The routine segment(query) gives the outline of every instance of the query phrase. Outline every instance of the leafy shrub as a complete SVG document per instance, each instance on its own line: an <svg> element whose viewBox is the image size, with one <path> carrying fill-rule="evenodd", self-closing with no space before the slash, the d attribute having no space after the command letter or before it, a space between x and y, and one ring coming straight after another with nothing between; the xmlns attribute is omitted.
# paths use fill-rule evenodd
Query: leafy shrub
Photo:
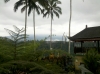
<svg viewBox="0 0 100 74"><path fill-rule="evenodd" d="M0 74L18 74L22 73L35 74L39 74L45 72L49 72L47 71L51 72L53 71L50 71L39 65L33 62L23 61L11 61L6 63L5 63L1 65L0 66Z"/></svg>
<svg viewBox="0 0 100 74"><path fill-rule="evenodd" d="M11 56L2 54L1 52L0 54L0 63L2 63L10 61L12 58Z"/></svg>
<svg viewBox="0 0 100 74"><path fill-rule="evenodd" d="M90 49L85 55L83 58L83 61L86 68L95 74L100 74L100 64L96 61L99 61L100 59L100 55L99 55L97 50L93 49Z"/></svg>

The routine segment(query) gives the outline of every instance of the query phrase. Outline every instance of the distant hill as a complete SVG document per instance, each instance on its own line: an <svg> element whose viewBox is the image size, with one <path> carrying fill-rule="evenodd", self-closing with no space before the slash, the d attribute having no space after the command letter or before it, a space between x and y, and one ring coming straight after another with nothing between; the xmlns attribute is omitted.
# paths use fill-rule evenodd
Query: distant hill
<svg viewBox="0 0 100 74"><path fill-rule="evenodd" d="M46 38L47 38L46 41L50 41L50 39L49 35L36 35L36 40L42 40ZM62 36L52 36L52 41L62 41ZM32 35L28 35L28 39L27 37L28 40L33 40L34 38L34 36ZM10 38L10 36L6 36L4 37Z"/></svg>
<svg viewBox="0 0 100 74"><path fill-rule="evenodd" d="M47 35L36 35L36 40L42 40L46 38L48 39L45 41L50 41L50 37ZM62 37L60 36L52 36L52 40L55 41L61 41L62 39ZM28 40L33 40L34 38L34 36L33 35L29 35Z"/></svg>
<svg viewBox="0 0 100 74"><path fill-rule="evenodd" d="M64 43L66 42L62 41L56 40L57 36L52 42L52 49L61 49L67 51L68 51L68 42ZM37 49L42 49L40 50L45 49L50 49L50 41L46 40L47 41L40 42L40 40L46 38L43 36L37 36L38 41L37 39L36 41L40 43L40 44ZM10 44L9 46L9 42L12 40L8 39L11 37L7 36L9 37L1 37L0 39L2 40L0 40L2 44L1 46L5 46L2 48L0 49L3 49L4 47L6 48L4 49L9 48ZM29 39L28 43L31 43L31 40L33 40L32 37L34 36L29 36L28 41ZM71 53L73 53L73 43L71 41ZM58 38L60 38L59 36Z"/></svg>

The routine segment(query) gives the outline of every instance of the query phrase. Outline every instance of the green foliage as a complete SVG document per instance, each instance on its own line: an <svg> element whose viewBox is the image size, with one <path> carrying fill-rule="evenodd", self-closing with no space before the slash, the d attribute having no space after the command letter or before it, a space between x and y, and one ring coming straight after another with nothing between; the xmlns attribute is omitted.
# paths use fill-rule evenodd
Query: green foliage
<svg viewBox="0 0 100 74"><path fill-rule="evenodd" d="M61 9L59 6L56 5L61 4L61 1L57 0L48 0L48 7L45 8L47 9L43 9L44 15L43 13L43 17L46 17L48 14L48 18L50 14L51 16L52 21L53 19L54 14L57 15L55 16L59 18L59 14L62 14ZM44 11L45 11L45 12L44 13Z"/></svg>
<svg viewBox="0 0 100 74"><path fill-rule="evenodd" d="M65 55L66 56L71 56L64 50L58 49L55 49L51 50L41 50L43 51L43 55L48 56L51 54L54 54L55 56L56 57Z"/></svg>
<svg viewBox="0 0 100 74"><path fill-rule="evenodd" d="M43 50L38 50L34 51L31 47L31 49L23 50L25 51L21 50L20 52L22 52L20 57L19 58L19 59L23 60L21 59L28 61L37 61L41 59L43 54Z"/></svg>
<svg viewBox="0 0 100 74"><path fill-rule="evenodd" d="M4 38L4 40L1 39L0 42L1 40L2 47L0 49L1 53L0 51L0 74L16 74L15 72L17 72L17 74L20 73L18 72L22 73L23 71L28 73L29 74L35 74L33 73L38 74L63 74L67 72L65 71L64 70L60 65L56 63L56 58L59 56L64 56L62 55L70 56L66 51L58 49L48 50L41 48L38 49L38 48L40 45L46 43L43 41L37 41L36 44L36 48L35 52L32 46L33 45L33 41L27 41L26 46L26 51L23 47L23 46L18 47L17 50L17 54L16 61L12 61L13 59L13 50L12 52L13 48L12 41L9 39ZM41 60L46 57L49 59L49 56L52 54L53 54L55 58L54 61L45 60ZM33 63L36 62L35 64L37 63L36 67L35 65L34 67ZM23 44L23 42L19 43L22 44ZM22 61L17 61L20 60Z"/></svg>
<svg viewBox="0 0 100 74"><path fill-rule="evenodd" d="M61 50L59 49L64 50L66 51L64 52L68 51L68 42L65 43L61 41L54 41L56 42L52 42L52 46L53 50L59 50L57 49ZM36 48L39 49L43 50L46 49L50 49L50 42L48 41L37 41L39 44L40 45ZM74 54L74 51L73 48L74 50L73 46L73 42L71 42L71 54Z"/></svg>
<svg viewBox="0 0 100 74"><path fill-rule="evenodd" d="M54 73L52 71L48 70L45 68L33 62L21 61L10 61L12 62L5 63L1 65L0 66L0 70L1 68L0 73L1 74L1 73L6 74L18 74L23 73L34 74L32 73L37 74L43 74L43 72L47 72L47 73L51 72Z"/></svg>
<svg viewBox="0 0 100 74"><path fill-rule="evenodd" d="M25 28L19 29L18 27L14 26L13 26L15 30L15 32L11 30L7 29L5 29L9 34L11 36L12 44L14 51L13 50L14 59L16 60L17 53L17 49L20 45L18 44L20 44L20 40L24 39L24 33L23 35L24 29Z"/></svg>
<svg viewBox="0 0 100 74"><path fill-rule="evenodd" d="M63 70L60 66L53 62L49 62L48 60L40 60L42 61L37 61L38 64L48 69L49 70L51 70L52 72L49 71L49 74L61 74L65 73L67 72ZM45 74L47 73L48 74L47 72L42 72ZM53 72L54 72L55 73L53 73Z"/></svg>
<svg viewBox="0 0 100 74"><path fill-rule="evenodd" d="M99 61L100 59L100 55L99 55L97 50L93 49L90 49L85 55L83 59L83 61L85 65L86 68L95 74L100 74L100 64L96 61Z"/></svg>
<svg viewBox="0 0 100 74"><path fill-rule="evenodd" d="M25 47L26 49L34 50L35 51L39 47L40 44L40 42L36 41L35 44L34 43L33 39L32 41L28 41L26 47ZM34 45L33 44L34 44Z"/></svg>
<svg viewBox="0 0 100 74"><path fill-rule="evenodd" d="M3 62L7 62L13 59L12 58L12 57L8 55L5 56L5 54L0 53L0 64L5 63Z"/></svg>
<svg viewBox="0 0 100 74"><path fill-rule="evenodd" d="M52 63L56 64L61 68L62 68L66 71L68 72L73 71L74 71L74 61L73 63L74 59L73 56L69 55L68 53L63 50L59 50L55 49L57 50L44 50L43 55L45 56L43 58L48 61ZM50 63L44 66L50 69L50 66L52 69L52 67ZM54 67L53 70L55 67L54 65ZM57 71L57 68L56 69Z"/></svg>
<svg viewBox="0 0 100 74"><path fill-rule="evenodd" d="M13 48L12 44L12 40L9 39L5 37L0 37L0 54L12 55L12 53L11 52Z"/></svg>

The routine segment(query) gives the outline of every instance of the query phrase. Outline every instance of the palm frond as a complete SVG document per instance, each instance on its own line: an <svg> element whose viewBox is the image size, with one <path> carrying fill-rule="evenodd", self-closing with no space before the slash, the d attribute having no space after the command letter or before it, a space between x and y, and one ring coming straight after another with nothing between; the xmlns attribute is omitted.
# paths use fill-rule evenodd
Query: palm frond
<svg viewBox="0 0 100 74"><path fill-rule="evenodd" d="M23 8L22 6L21 13L23 13L25 11L26 7L25 5Z"/></svg>
<svg viewBox="0 0 100 74"><path fill-rule="evenodd" d="M56 7L56 3L55 4L54 2L53 7Z"/></svg>
<svg viewBox="0 0 100 74"><path fill-rule="evenodd" d="M54 3L59 4L61 4L61 1L57 0L52 0L51 2L53 3L50 3L54 5Z"/></svg>
<svg viewBox="0 0 100 74"><path fill-rule="evenodd" d="M58 13L62 14L62 11L60 7L55 7L55 9Z"/></svg>
<svg viewBox="0 0 100 74"><path fill-rule="evenodd" d="M44 8L46 8L48 5L48 0L37 0L37 1L39 4L40 5Z"/></svg>
<svg viewBox="0 0 100 74"><path fill-rule="evenodd" d="M41 9L41 12L44 16L45 9Z"/></svg>
<svg viewBox="0 0 100 74"><path fill-rule="evenodd" d="M5 4L6 3L11 0L4 0Z"/></svg>
<svg viewBox="0 0 100 74"><path fill-rule="evenodd" d="M54 0L50 0L50 5L53 6L55 2Z"/></svg>
<svg viewBox="0 0 100 74"><path fill-rule="evenodd" d="M33 9L35 9L38 15L39 13L40 15L40 10L41 12L42 14L42 10L39 5L38 6L36 2L38 1L33 0L35 1L31 0L33 1L29 0L28 1L28 9L29 7L28 12L28 16L30 14Z"/></svg>
<svg viewBox="0 0 100 74"><path fill-rule="evenodd" d="M29 16L33 8L31 5L28 10L28 16Z"/></svg>
<svg viewBox="0 0 100 74"><path fill-rule="evenodd" d="M53 11L55 15L59 18L59 14L55 11Z"/></svg>
<svg viewBox="0 0 100 74"><path fill-rule="evenodd" d="M28 16L29 16L32 10L37 7L34 1L32 0L28 0L28 8L29 6L28 12Z"/></svg>
<svg viewBox="0 0 100 74"><path fill-rule="evenodd" d="M61 1L58 1L55 3L60 4L61 4Z"/></svg>
<svg viewBox="0 0 100 74"><path fill-rule="evenodd" d="M17 1L14 5L14 11L16 12L21 5L25 4L26 3L22 0Z"/></svg>
<svg viewBox="0 0 100 74"><path fill-rule="evenodd" d="M50 14L49 10L45 13L44 13L43 17L46 17L48 14L48 18Z"/></svg>
<svg viewBox="0 0 100 74"><path fill-rule="evenodd" d="M35 9L38 15L39 13L40 15L40 11L38 11L42 9L38 6L36 9L35 7Z"/></svg>
<svg viewBox="0 0 100 74"><path fill-rule="evenodd" d="M45 18L47 15L51 15L53 20L53 13L56 14L56 15L59 19L59 14L62 14L61 9L59 6L56 5L61 3L61 2L57 0L48 0L48 2L49 6L45 9L46 13L44 14Z"/></svg>

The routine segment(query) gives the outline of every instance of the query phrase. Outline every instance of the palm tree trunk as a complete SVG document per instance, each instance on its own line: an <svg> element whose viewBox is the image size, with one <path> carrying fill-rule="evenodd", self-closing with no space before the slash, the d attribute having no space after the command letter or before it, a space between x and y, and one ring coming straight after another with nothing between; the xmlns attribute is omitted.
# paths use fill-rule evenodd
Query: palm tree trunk
<svg viewBox="0 0 100 74"><path fill-rule="evenodd" d="M27 21L27 0L26 1L26 6L25 17L25 36L24 41L26 46L26 33Z"/></svg>
<svg viewBox="0 0 100 74"><path fill-rule="evenodd" d="M35 8L33 11L33 22L34 34L34 51L35 49Z"/></svg>
<svg viewBox="0 0 100 74"><path fill-rule="evenodd" d="M50 40L50 49L52 49L52 14L51 16L51 28L50 33L51 31Z"/></svg>
<svg viewBox="0 0 100 74"><path fill-rule="evenodd" d="M70 31L71 23L72 11L72 0L70 0L70 13L69 24L69 38L70 36ZM69 46L68 51L70 55L70 38L69 40Z"/></svg>

